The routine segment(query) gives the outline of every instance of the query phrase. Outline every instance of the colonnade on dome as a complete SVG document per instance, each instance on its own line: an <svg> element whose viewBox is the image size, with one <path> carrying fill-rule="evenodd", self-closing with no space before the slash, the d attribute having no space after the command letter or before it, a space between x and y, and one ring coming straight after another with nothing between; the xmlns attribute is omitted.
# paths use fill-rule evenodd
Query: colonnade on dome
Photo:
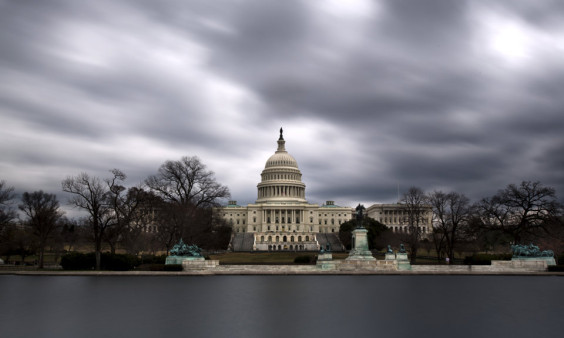
<svg viewBox="0 0 564 338"><path fill-rule="evenodd" d="M275 198L294 198L305 199L305 188L297 186L285 185L278 185L274 184L267 186L258 188L258 200L268 199Z"/></svg>

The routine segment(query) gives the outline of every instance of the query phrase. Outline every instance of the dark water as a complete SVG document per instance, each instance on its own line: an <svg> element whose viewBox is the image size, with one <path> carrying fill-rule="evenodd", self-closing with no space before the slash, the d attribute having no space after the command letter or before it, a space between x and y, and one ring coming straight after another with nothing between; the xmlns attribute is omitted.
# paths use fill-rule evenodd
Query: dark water
<svg viewBox="0 0 564 338"><path fill-rule="evenodd" d="M0 276L0 337L246 337L521 337L564 337L564 277L448 276L220 276L198 277L56 277Z"/></svg>

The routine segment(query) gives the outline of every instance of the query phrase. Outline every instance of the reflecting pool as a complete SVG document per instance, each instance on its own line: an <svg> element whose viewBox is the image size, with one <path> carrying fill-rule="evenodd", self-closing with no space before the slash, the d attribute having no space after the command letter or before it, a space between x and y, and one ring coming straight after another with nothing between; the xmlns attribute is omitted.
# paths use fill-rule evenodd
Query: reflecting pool
<svg viewBox="0 0 564 338"><path fill-rule="evenodd" d="M261 276L103 277L0 276L0 337L368 337L564 337L562 320L564 316L564 277L488 276L373 276Z"/></svg>

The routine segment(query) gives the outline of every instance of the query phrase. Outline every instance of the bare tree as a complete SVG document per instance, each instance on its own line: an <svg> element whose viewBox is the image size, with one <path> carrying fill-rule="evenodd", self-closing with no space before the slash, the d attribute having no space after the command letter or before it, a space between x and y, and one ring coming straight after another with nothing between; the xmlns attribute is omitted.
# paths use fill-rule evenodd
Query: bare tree
<svg viewBox="0 0 564 338"><path fill-rule="evenodd" d="M75 206L88 212L89 216L89 225L94 238L96 262L96 269L100 271L101 263L101 256L102 242L105 238L106 231L116 224L116 215L112 205L112 190L117 190L116 186L126 177L120 170L112 170L113 177L104 181L96 177L92 177L85 173L82 173L74 177L70 176L62 181L62 190L73 195L68 201Z"/></svg>
<svg viewBox="0 0 564 338"><path fill-rule="evenodd" d="M15 199L14 187L8 187L5 180L0 180L0 237L3 231L6 226L10 225L17 216L15 211L12 207L11 201Z"/></svg>
<svg viewBox="0 0 564 338"><path fill-rule="evenodd" d="M156 219L156 211L159 203L158 199L152 192L143 190L139 187L132 187L127 190L127 193L119 204L120 213L124 231L120 234L122 238L121 243L129 253L136 254L146 249L149 245L152 235L147 232L149 226L154 226Z"/></svg>
<svg viewBox="0 0 564 338"><path fill-rule="evenodd" d="M480 219L482 228L486 231L498 231L511 237L514 243L519 243L539 233L548 231L547 225L559 216L562 206L558 203L554 188L544 186L539 182L523 181L519 186L511 184L490 198L485 198L476 204Z"/></svg>
<svg viewBox="0 0 564 338"><path fill-rule="evenodd" d="M133 187L126 189L121 183L125 181L127 177L123 172L117 169L110 170L114 177L104 180L109 189L108 200L114 216L114 222L113 226L109 227L105 233L104 238L106 242L110 245L111 253L114 254L119 241L123 241L124 237L128 235L138 223L139 210L143 204L143 199L148 194L139 187Z"/></svg>
<svg viewBox="0 0 564 338"><path fill-rule="evenodd" d="M147 186L166 201L179 205L193 205L197 207L209 207L218 206L218 200L230 197L229 189L217 182L212 171L208 171L205 166L198 157L183 157L178 161L166 161L159 169L157 175L150 176L146 181Z"/></svg>
<svg viewBox="0 0 564 338"><path fill-rule="evenodd" d="M460 239L462 233L462 229L467 223L471 214L470 200L465 195L454 192L446 193L440 191L436 191L428 195L428 201L433 209L433 213L435 229L433 234L433 238L445 244L447 255L452 263L454 260L454 254L456 245Z"/></svg>
<svg viewBox="0 0 564 338"><path fill-rule="evenodd" d="M208 222L201 222L201 208L211 208L220 205L220 200L230 197L229 189L217 182L212 171L208 170L198 157L183 157L178 161L167 161L160 166L158 173L147 178L146 184L164 203L161 209L158 236L167 249L182 236L186 236L185 240L190 241L196 238L196 234L201 232Z"/></svg>
<svg viewBox="0 0 564 338"><path fill-rule="evenodd" d="M411 264L415 264L419 243L422 238L423 231L423 227L426 223L426 218L431 216L429 213L429 207L426 194L418 187L411 187L402 197L400 202L404 216L403 222L407 225L407 233L402 234L402 238L408 246L411 256L410 260Z"/></svg>
<svg viewBox="0 0 564 338"><path fill-rule="evenodd" d="M39 258L38 267L41 269L44 265L44 258L45 248L49 239L51 238L55 231L60 225L59 221L63 214L56 196L57 195L45 193L41 190L32 193L24 192L22 196L22 202L18 208L23 211L28 218L27 222L31 227L34 235L38 241Z"/></svg>

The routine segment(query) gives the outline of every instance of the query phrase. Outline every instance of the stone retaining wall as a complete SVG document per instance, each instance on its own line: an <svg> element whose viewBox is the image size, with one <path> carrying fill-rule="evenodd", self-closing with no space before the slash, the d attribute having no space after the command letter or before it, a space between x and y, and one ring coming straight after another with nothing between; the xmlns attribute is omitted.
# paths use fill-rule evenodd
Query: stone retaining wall
<svg viewBox="0 0 564 338"><path fill-rule="evenodd" d="M547 261L492 261L492 265L417 265L411 266L408 261L388 260L376 260L372 261L356 260L323 260L314 265L219 265L219 261L211 261L183 262L184 271L199 274L370 274L404 272L419 274L429 273L434 274L497 273L514 273L543 272L547 271Z"/></svg>

